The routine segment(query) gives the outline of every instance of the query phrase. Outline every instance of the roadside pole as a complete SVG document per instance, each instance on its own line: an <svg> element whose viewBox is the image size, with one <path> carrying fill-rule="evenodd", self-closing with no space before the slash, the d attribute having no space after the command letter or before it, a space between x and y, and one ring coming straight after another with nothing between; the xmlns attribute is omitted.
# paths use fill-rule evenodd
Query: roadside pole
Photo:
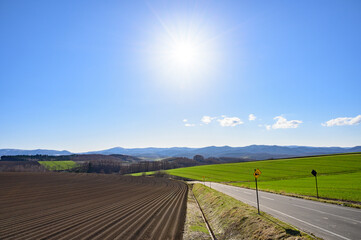
<svg viewBox="0 0 361 240"><path fill-rule="evenodd" d="M319 198L318 190L317 177L317 172L314 170L312 170L311 174L315 176L316 188L317 199L318 198Z"/></svg>
<svg viewBox="0 0 361 240"><path fill-rule="evenodd" d="M262 172L258 169L254 169L254 174L253 174L255 178L256 190L257 204L258 214L260 215L259 200L258 192L258 188L257 179L261 173Z"/></svg>
<svg viewBox="0 0 361 240"><path fill-rule="evenodd" d="M258 189L257 182L257 178L255 178L256 188L257 202L258 214L260 214L259 203Z"/></svg>

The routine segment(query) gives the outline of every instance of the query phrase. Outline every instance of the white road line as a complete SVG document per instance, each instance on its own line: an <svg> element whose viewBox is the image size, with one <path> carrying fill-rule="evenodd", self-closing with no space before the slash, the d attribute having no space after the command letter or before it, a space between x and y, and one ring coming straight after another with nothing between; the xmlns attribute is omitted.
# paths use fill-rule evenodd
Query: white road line
<svg viewBox="0 0 361 240"><path fill-rule="evenodd" d="M284 213L274 209L261 205L262 208L265 208L290 218L305 224L318 229L325 232L338 237L342 239L348 240L352 240L351 239L328 230L310 223ZM345 207L335 206L335 205L316 202L311 200L297 199L287 196L280 195L276 195L283 198L288 198L293 200L304 201L310 203L316 204L317 205L328 206L336 208L340 208L351 211L356 212L361 212L358 210ZM237 195L231 194L233 195L239 200L252 205L256 203L250 201L250 200L242 198ZM317 210L311 209L309 210L317 211L331 215L351 220L356 222L360 222L360 221L332 214L324 212ZM247 192L243 192L250 195L253 195L251 193ZM218 191L222 191L222 187L223 186L219 186L221 190ZM301 206L301 207L306 208L306 207Z"/></svg>
<svg viewBox="0 0 361 240"><path fill-rule="evenodd" d="M272 200L273 202L274 199L262 196L260 197L262 198L266 198L264 199Z"/></svg>
<svg viewBox="0 0 361 240"><path fill-rule="evenodd" d="M289 198L293 200L301 201L314 204L317 205L325 206L330 207L341 209L344 211L350 211L358 213L361 213L361 210L349 207L336 205L335 204L320 202L312 200L305 199L299 198L294 198L292 197L279 194L280 198L281 197Z"/></svg>
<svg viewBox="0 0 361 240"><path fill-rule="evenodd" d="M352 240L348 238L343 236L330 231L315 225L299 219L284 213L265 206L261 206L264 208L266 208L270 210L278 213L293 219L303 223L309 225L313 227L321 230L325 232L329 233L333 235L341 238L347 240Z"/></svg>
<svg viewBox="0 0 361 240"><path fill-rule="evenodd" d="M352 221L359 223L361 223L361 221L355 220L351 218L341 216L334 214L329 213L322 211L306 207L295 204L291 204L293 205L300 208L306 209L317 212L324 214L326 214L337 217L342 218L347 220Z"/></svg>
<svg viewBox="0 0 361 240"><path fill-rule="evenodd" d="M259 191L262 192L270 194L274 194L278 196L279 197L284 198L288 198L293 200L302 201L303 201L317 205L321 205L324 206L326 205L330 207L341 209L341 208L345 211L350 211L354 212L361 213L361 210L351 208L351 207L340 206L328 203L319 202L312 200L304 199L300 198L296 198L280 194L273 193L269 192ZM239 187L234 187L237 188L238 188L250 190L251 189ZM226 186L228 185L220 184L218 185Z"/></svg>

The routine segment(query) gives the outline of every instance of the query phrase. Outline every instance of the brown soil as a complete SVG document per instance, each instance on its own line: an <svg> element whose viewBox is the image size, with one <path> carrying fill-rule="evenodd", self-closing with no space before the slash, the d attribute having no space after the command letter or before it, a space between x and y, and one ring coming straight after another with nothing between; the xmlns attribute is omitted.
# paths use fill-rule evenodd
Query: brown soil
<svg viewBox="0 0 361 240"><path fill-rule="evenodd" d="M182 233L185 217L187 194L187 186L183 183L166 179L146 177L127 177L115 175L78 174L60 173L0 173L0 239L182 239Z"/></svg>

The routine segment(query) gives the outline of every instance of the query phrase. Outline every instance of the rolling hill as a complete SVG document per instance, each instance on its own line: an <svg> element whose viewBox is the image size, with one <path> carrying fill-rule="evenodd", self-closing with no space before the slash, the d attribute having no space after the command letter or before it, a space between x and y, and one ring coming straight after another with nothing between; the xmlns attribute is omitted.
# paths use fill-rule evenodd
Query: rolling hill
<svg viewBox="0 0 361 240"><path fill-rule="evenodd" d="M244 158L256 160L262 160L272 158L282 158L302 156L307 156L338 153L361 152L361 146L351 148L331 147L316 147L294 146L289 146L251 145L244 147L239 147L221 146L223 147L212 146L201 148L176 148L178 147L170 148L138 148L128 149L119 147L108 149L103 151L89 152L87 153L106 154L123 154L147 158L183 157L191 158L195 155L202 155L207 158L210 157L231 157Z"/></svg>
<svg viewBox="0 0 361 240"><path fill-rule="evenodd" d="M94 154L111 155L115 154L128 155L141 158L148 160L155 160L170 157L186 157L191 158L195 155L202 155L206 158L213 157L224 157L241 158L253 160L263 160L273 158L286 158L304 156L321 155L325 154L344 153L361 152L361 146L351 147L353 148L329 147L318 147L296 146L259 145L252 145L244 147L237 147L223 146L219 147L215 146L200 148L175 147L169 148L127 148L117 147L99 151L95 151L80 153L83 154ZM34 150L4 149L0 149L0 156L7 155L34 155L38 154L47 155L67 155L74 154L68 151L44 150L40 149Z"/></svg>
<svg viewBox="0 0 361 240"><path fill-rule="evenodd" d="M318 173L318 183L320 196L324 198L338 199L361 202L361 183L359 180L361 177L361 153L353 153L351 154L336 154L332 155L298 158L271 160L225 164L199 166L166 170L169 174L186 178L203 181L203 175L206 181L223 182L228 182L228 184L249 188L255 188L254 176L253 175L254 169L260 169L262 173L258 179L260 189L280 193L286 193L310 196L316 196L315 185L315 179L311 172L314 168Z"/></svg>

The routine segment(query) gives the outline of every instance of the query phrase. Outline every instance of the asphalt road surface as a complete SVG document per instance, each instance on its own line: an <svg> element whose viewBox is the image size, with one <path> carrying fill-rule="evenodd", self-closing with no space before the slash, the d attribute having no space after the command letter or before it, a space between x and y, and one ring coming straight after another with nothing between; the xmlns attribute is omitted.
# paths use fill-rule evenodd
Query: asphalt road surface
<svg viewBox="0 0 361 240"><path fill-rule="evenodd" d="M260 210L269 214L287 223L288 223L305 232L314 234L316 236L325 239L361 240L361 209L357 209L330 204L322 203L314 201L296 198L259 191ZM211 187L216 190L228 195L247 204L257 207L256 192L255 190L229 186L222 184L212 182ZM204 184L209 187L211 183L207 182Z"/></svg>

